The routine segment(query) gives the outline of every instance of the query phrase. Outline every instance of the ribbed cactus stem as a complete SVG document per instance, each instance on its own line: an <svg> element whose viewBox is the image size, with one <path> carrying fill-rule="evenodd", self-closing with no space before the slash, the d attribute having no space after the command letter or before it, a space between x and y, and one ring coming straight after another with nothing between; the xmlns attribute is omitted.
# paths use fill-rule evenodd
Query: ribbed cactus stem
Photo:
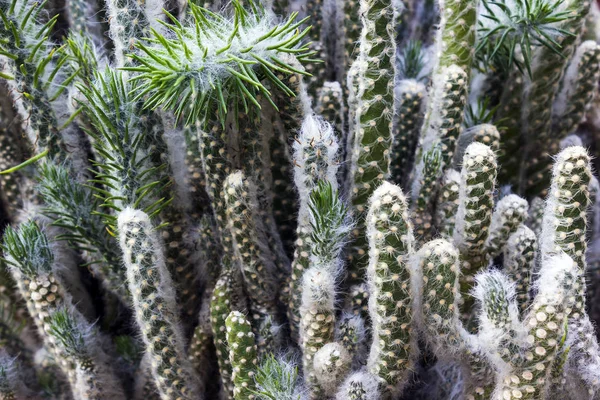
<svg viewBox="0 0 600 400"><path fill-rule="evenodd" d="M330 271L311 268L303 274L302 305L300 312L302 319L300 325L300 340L303 356L304 377L310 393L310 397L316 399L322 397L322 391L318 384L314 369L314 355L326 344L333 341L334 337L335 314L334 309L335 287L334 277Z"/></svg>
<svg viewBox="0 0 600 400"><path fill-rule="evenodd" d="M241 313L237 311L232 311L227 318L225 322L229 352L229 357L232 368L232 378L234 386L234 400L250 400L255 398L254 392L255 388L254 377L257 366L257 348L254 334L250 323L246 317Z"/></svg>
<svg viewBox="0 0 600 400"><path fill-rule="evenodd" d="M200 395L192 374L191 366L184 354L184 339L177 322L172 281L167 270L161 248L161 244L147 214L141 211L128 208L119 213L118 219L119 239L127 272L128 284L135 310L136 317L147 351L154 355L151 363L153 375L158 389L163 399L198 399Z"/></svg>
<svg viewBox="0 0 600 400"><path fill-rule="evenodd" d="M419 190L418 196L415 200L412 212L412 219L414 223L416 237L420 243L427 241L431 235L433 217L432 214L432 205L438 180L441 173L442 161L442 154L440 146L435 146L432 150L426 153L423 157L424 167L421 174L418 178Z"/></svg>
<svg viewBox="0 0 600 400"><path fill-rule="evenodd" d="M208 194L206 192L206 176L203 168L202 157L200 150L199 138L200 124L198 121L196 124L186 127L183 132L185 140L185 156L184 160L186 171L184 184L188 188L190 200L189 211L193 218L199 218L201 212L207 208L209 204Z"/></svg>
<svg viewBox="0 0 600 400"><path fill-rule="evenodd" d="M499 155L499 163L502 167L498 175L500 184L510 184L517 188L520 183L519 171L520 169L522 152L518 150L522 148L524 139L521 135L522 128L521 119L521 114L523 106L523 98L524 82L525 78L522 73L515 68L511 73L508 80L507 85L502 95L496 117L496 121L502 119L500 131L500 139L501 143Z"/></svg>
<svg viewBox="0 0 600 400"><path fill-rule="evenodd" d="M425 333L425 341L437 357L441 359L449 359L464 346L459 332L460 326L458 304L457 300L460 295L459 276L460 276L458 251L452 244L442 239L436 239L423 245L417 254L419 268L423 275L422 298L422 305L423 315L422 328Z"/></svg>
<svg viewBox="0 0 600 400"><path fill-rule="evenodd" d="M389 1L377 0L360 0L360 13L363 27L361 35L359 53L360 64L358 68L359 89L357 94L356 123L353 134L354 138L350 179L353 184L351 194L358 234L355 239L350 268L350 278L355 281L364 275L364 270L368 262L367 255L368 245L364 228L368 200L373 192L389 175L392 139L392 123L394 107L394 86L396 70L395 56L396 52L395 28L402 6L398 0Z"/></svg>
<svg viewBox="0 0 600 400"><path fill-rule="evenodd" d="M299 311L301 303L302 293L301 286L304 273L310 265L310 255L313 244L311 236L313 231L310 222L310 215L309 200L310 194L320 181L330 182L333 189L337 187L336 175L338 167L337 155L338 144L331 126L327 123L312 116L308 116L304 121L301 130L294 143L294 178L300 201L300 208L298 212L298 223L296 245L292 267L292 272L289 289L290 293L290 301L288 307L288 315L293 337L297 336L298 325L300 321Z"/></svg>
<svg viewBox="0 0 600 400"><path fill-rule="evenodd" d="M438 68L443 68L451 65L455 65L461 68L465 71L470 71L471 64L474 51L474 46L476 35L476 25L478 0L451 0L440 2L440 9L441 19L436 41L438 61Z"/></svg>
<svg viewBox="0 0 600 400"><path fill-rule="evenodd" d="M9 219L14 219L16 212L21 205L23 200L21 195L20 186L24 184L23 177L18 171L10 174L0 175L0 197L4 208L7 212ZM20 163L18 148L15 145L10 131L4 128L0 128L0 170L4 171Z"/></svg>
<svg viewBox="0 0 600 400"><path fill-rule="evenodd" d="M491 224L489 228L489 235L485 244L485 250L489 258L492 259L499 255L506 244L511 234L515 232L527 217L528 205L527 201L516 195L511 194L501 199L497 204L493 214Z"/></svg>
<svg viewBox="0 0 600 400"><path fill-rule="evenodd" d="M370 291L369 314L372 321L373 339L367 366L371 373L379 377L388 392L400 391L408 382L412 366L418 352L413 331L413 318L410 274L408 264L408 258L412 251L414 241L411 224L408 218L407 202L401 188L385 181L374 193L370 200L369 212L366 221L370 248L369 253L370 259L367 275Z"/></svg>
<svg viewBox="0 0 600 400"><path fill-rule="evenodd" d="M350 370L352 361L351 354L339 342L333 342L325 345L315 354L313 364L314 371L320 386L322 388L324 395L329 397L335 394L338 387L343 381Z"/></svg>
<svg viewBox="0 0 600 400"><path fill-rule="evenodd" d="M495 155L489 147L480 143L473 143L466 149L461 172L461 180L459 196L459 205L456 217L456 224L454 234L454 241L460 253L461 267L461 291L464 295L469 292L473 282L474 275L487 264L487 259L484 251L492 218L493 200L495 185L497 164Z"/></svg>
<svg viewBox="0 0 600 400"><path fill-rule="evenodd" d="M213 290L210 306L210 318L219 369L221 380L223 394L225 398L233 398L233 392L232 372L226 334L225 322L232 309L230 278L227 274L222 274L216 284Z"/></svg>
<svg viewBox="0 0 600 400"><path fill-rule="evenodd" d="M541 235L542 230L544 210L546 206L545 202L542 198L538 197L534 197L531 201L528 213L528 217L525 223L538 237Z"/></svg>
<svg viewBox="0 0 600 400"><path fill-rule="evenodd" d="M352 357L356 358L359 348L365 338L365 330L364 321L361 316L348 313L349 314L343 314L338 323L335 335L336 341L340 343L351 355Z"/></svg>
<svg viewBox="0 0 600 400"><path fill-rule="evenodd" d="M361 284L350 286L348 299L349 307L354 315L359 315L364 318L368 318L368 307L369 291L367 283L363 283Z"/></svg>
<svg viewBox="0 0 600 400"><path fill-rule="evenodd" d="M228 156L227 145L227 132L220 122L217 118L212 118L206 124L205 129L196 131L199 137L199 143L203 166L206 176L206 191L211 202L219 230L221 231L226 229L226 208L222 193L223 183L231 171L231 164Z"/></svg>
<svg viewBox="0 0 600 400"><path fill-rule="evenodd" d="M600 78L600 47L595 40L589 40L580 44L575 53L567 69L563 78L561 90L558 94L554 104L553 113L553 130L560 140L573 132L583 120L587 109L590 106L597 91L597 83Z"/></svg>
<svg viewBox="0 0 600 400"><path fill-rule="evenodd" d="M274 278L275 266L269 256L267 244L261 241L261 237L256 225L256 213L259 206L256 197L256 188L254 183L244 176L243 171L237 171L229 175L224 182L224 196L227 209L227 216L229 228L234 240L234 247L242 269L245 283L251 301L252 319L257 321L257 328L262 320L268 315L275 316L277 286Z"/></svg>
<svg viewBox="0 0 600 400"><path fill-rule="evenodd" d="M590 2L586 0L568 0L563 3L564 7L572 12L573 17L565 20L559 26L572 35L559 37L558 41L561 47L560 52L556 52L548 47L542 47L536 55L532 67L531 82L526 91L521 120L524 127L522 133L528 141L524 159L525 173L524 191L528 197L545 194L551 177L552 161L550 157L557 153L560 137L552 134L552 107L558 91L561 79L564 74L565 65L575 51L575 47L586 16L590 8Z"/></svg>
<svg viewBox="0 0 600 400"><path fill-rule="evenodd" d="M496 127L490 124L480 124L471 127L463 132L459 137L456 152L454 156L453 164L458 170L462 164L464 153L469 145L474 142L478 142L489 146L493 152L499 154L500 148L500 133Z"/></svg>
<svg viewBox="0 0 600 400"><path fill-rule="evenodd" d="M572 281L577 274L577 265L565 254L544 259L540 273L540 277L536 283L537 294L524 321L524 325L527 330L526 341L528 345L523 358L516 357L511 365L512 369L505 375L502 381L502 393L505 399L533 399L546 398L544 392L551 368L553 362L565 331L568 302L568 298L574 294L571 290Z"/></svg>
<svg viewBox="0 0 600 400"><path fill-rule="evenodd" d="M410 171L413 163L421 125L423 117L423 104L426 94L426 89L424 84L414 79L407 79L399 81L395 88L395 100L393 140L391 160L391 179L396 183L400 185L406 185Z"/></svg>
<svg viewBox="0 0 600 400"><path fill-rule="evenodd" d="M358 371L350 375L341 386L335 398L337 400L375 400L380 399L379 383L376 377L364 371Z"/></svg>
<svg viewBox="0 0 600 400"><path fill-rule="evenodd" d="M540 242L540 246L542 254L557 254L564 252L571 257L578 267L578 280L579 294L570 318L578 319L583 316L585 304L585 277L586 266L585 255L587 247L586 236L587 209L589 205L589 194L588 187L591 177L589 156L583 147L574 146L569 147L558 154L554 165L552 183L546 203L546 208L544 212L543 224Z"/></svg>
<svg viewBox="0 0 600 400"><path fill-rule="evenodd" d="M343 92L339 82L325 82L318 92L318 96L315 111L319 114L334 127L336 133L340 138L344 132L345 114Z"/></svg>
<svg viewBox="0 0 600 400"><path fill-rule="evenodd" d="M536 236L533 231L524 225L520 225L516 231L510 236L504 251L504 271L515 281L517 296L517 300L523 312L529 305L531 284L535 266L535 260L538 247Z"/></svg>
<svg viewBox="0 0 600 400"><path fill-rule="evenodd" d="M453 237L456 220L456 215L459 204L460 173L453 169L448 169L444 174L437 196L434 224L441 236L448 239Z"/></svg>
<svg viewBox="0 0 600 400"><path fill-rule="evenodd" d="M464 69L456 65L449 65L441 69L433 78L433 85L429 96L431 100L421 132L422 156L434 146L441 142L442 159L441 164L444 169L450 166L456 147L456 142L459 137L464 114L462 109L466 106L469 80L468 75ZM425 166L420 159L415 169L417 176ZM416 186L413 190L420 188Z"/></svg>

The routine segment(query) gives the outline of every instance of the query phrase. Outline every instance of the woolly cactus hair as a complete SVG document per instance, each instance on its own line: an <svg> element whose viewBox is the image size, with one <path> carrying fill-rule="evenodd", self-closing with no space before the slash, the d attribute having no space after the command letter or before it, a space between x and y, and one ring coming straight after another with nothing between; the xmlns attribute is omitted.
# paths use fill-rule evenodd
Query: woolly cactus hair
<svg viewBox="0 0 600 400"><path fill-rule="evenodd" d="M299 311L301 304L301 287L303 274L310 265L311 248L313 247L309 199L312 192L317 186L319 182L328 182L333 190L337 190L337 181L336 176L338 168L337 154L339 145L332 128L330 124L310 114L304 120L299 134L296 138L293 145L294 155L294 180L300 199L300 206L298 212L298 221L296 245L289 288L290 294L290 302L288 306L288 317L291 322L292 337L296 337L300 318Z"/></svg>
<svg viewBox="0 0 600 400"><path fill-rule="evenodd" d="M568 314L569 297L573 296L572 289L572 281L578 275L577 266L569 256L563 253L556 256L551 256L544 259L540 271L539 277L536 283L537 294L524 321L524 325L527 329L527 343L529 347L526 351L526 356L518 359L510 365L512 369L505 374L501 382L502 386L501 393L508 399L538 399L550 394L545 392L547 379L553 362L563 337L566 333L566 318Z"/></svg>
<svg viewBox="0 0 600 400"><path fill-rule="evenodd" d="M40 398L38 393L39 389L34 371L24 365L19 357L9 357L4 351L0 350L0 398L4 400L35 399Z"/></svg>
<svg viewBox="0 0 600 400"><path fill-rule="evenodd" d="M313 362L314 372L325 396L329 397L335 394L336 390L343 381L351 368L352 358L349 352L339 343L333 342L325 345L315 354Z"/></svg>
<svg viewBox="0 0 600 400"><path fill-rule="evenodd" d="M493 214L491 224L489 228L489 235L485 244L485 250L489 258L493 259L502 251L511 234L515 232L526 218L528 210L528 204L526 200L516 195L511 194L502 198L497 204Z"/></svg>
<svg viewBox="0 0 600 400"><path fill-rule="evenodd" d="M353 365L361 361L365 338L366 332L364 319L359 315L355 315L351 313L343 313L337 324L335 334L335 340L343 346L351 355L353 359Z"/></svg>
<svg viewBox="0 0 600 400"><path fill-rule="evenodd" d="M422 328L425 334L425 340L435 354L442 359L450 359L453 353L460 351L462 346L459 329L460 325L458 303L460 297L459 274L459 254L455 247L444 239L437 239L424 244L417 254L419 269L423 275L422 296L422 311L423 315Z"/></svg>
<svg viewBox="0 0 600 400"><path fill-rule="evenodd" d="M400 391L408 382L411 368L418 351L413 333L413 315L411 289L411 278L408 265L408 258L412 251L414 240L407 210L407 200L399 187L385 181L373 194L370 200L370 206L366 221L370 248L369 253L370 259L367 275L370 290L369 307L369 314L372 321L373 339L367 366L370 372L378 377L390 392Z"/></svg>
<svg viewBox="0 0 600 400"><path fill-rule="evenodd" d="M273 354L268 354L262 359L255 376L258 398L262 397L283 400L296 400L301 398L302 387L298 383L298 368L293 358L285 357L280 357L276 358Z"/></svg>
<svg viewBox="0 0 600 400"><path fill-rule="evenodd" d="M300 325L300 342L303 353L303 366L305 381L312 396L317 398L321 393L314 371L313 363L316 352L327 343L333 341L334 335L335 313L334 309L335 291L335 282L334 277L330 271L316 268L312 268L304 273L302 291L302 305L300 313L302 317Z"/></svg>
<svg viewBox="0 0 600 400"><path fill-rule="evenodd" d="M516 300L515 284L503 272L494 269L478 273L475 278L476 284L471 295L476 299L479 310L477 315L478 321L478 342L484 349L498 349L502 358L509 362L514 361L510 351L503 351L507 344L515 340L520 321Z"/></svg>
<svg viewBox="0 0 600 400"><path fill-rule="evenodd" d="M163 398L198 399L199 393L189 362L184 355L184 340L177 321L174 303L173 285L166 267L161 244L147 214L142 211L127 208L118 214L119 239L127 272L128 283L136 316L146 347L146 351L153 354L151 368L158 390Z"/></svg>
<svg viewBox="0 0 600 400"><path fill-rule="evenodd" d="M531 229L522 224L518 228L509 238L504 251L504 270L511 278L515 282L518 302L520 307L523 311L528 307L530 299L529 295L531 282L534 271L536 254L538 249L536 236Z"/></svg>
<svg viewBox="0 0 600 400"><path fill-rule="evenodd" d="M379 383L376 377L365 371L358 371L348 376L339 389L335 398L337 400L375 400L380 398Z"/></svg>
<svg viewBox="0 0 600 400"><path fill-rule="evenodd" d="M473 143L466 149L461 172L461 180L459 196L459 205L456 217L456 224L453 239L460 253L462 278L461 276L461 293L468 293L472 284L474 275L488 262L484 251L484 247L489 234L489 229L492 218L493 196L495 185L497 164L495 155L489 147L480 143Z"/></svg>
<svg viewBox="0 0 600 400"><path fill-rule="evenodd" d="M232 311L227 318L225 322L227 335L227 341L229 348L229 357L233 372L232 377L234 388L234 398L238 400L255 399L254 393L256 389L254 379L255 371L257 367L257 348L254 334L251 326L247 318L241 313L237 311Z"/></svg>
<svg viewBox="0 0 600 400"><path fill-rule="evenodd" d="M458 209L458 205L460 182L460 173L453 169L447 169L443 176L440 188L437 194L436 207L436 212L434 220L434 224L441 236L445 238L452 238L454 231L456 214Z"/></svg>

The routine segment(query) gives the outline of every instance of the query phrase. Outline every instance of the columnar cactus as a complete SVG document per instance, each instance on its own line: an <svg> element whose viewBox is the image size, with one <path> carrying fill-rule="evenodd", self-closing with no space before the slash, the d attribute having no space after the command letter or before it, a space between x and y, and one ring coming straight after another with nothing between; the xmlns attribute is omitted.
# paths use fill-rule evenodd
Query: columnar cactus
<svg viewBox="0 0 600 400"><path fill-rule="evenodd" d="M305 379L310 391L311 397L318 399L322 392L315 375L314 366L314 358L316 353L326 344L333 341L335 320L334 307L335 285L333 274L329 270L312 268L305 272L303 278L301 315L302 319L300 325L300 342L303 353L303 363Z"/></svg>
<svg viewBox="0 0 600 400"><path fill-rule="evenodd" d="M460 173L453 169L448 169L444 175L437 196L436 207L437 207L434 221L436 226L442 237L448 238L452 238L456 222L456 213L458 209L459 203Z"/></svg>
<svg viewBox="0 0 600 400"><path fill-rule="evenodd" d="M226 319L232 310L230 278L227 274L223 274L216 283L212 295L210 306L210 318L217 358L220 374L222 389L227 397L233 397L233 388L231 364L229 358L229 352L227 342L225 323Z"/></svg>
<svg viewBox="0 0 600 400"><path fill-rule="evenodd" d="M385 181L374 193L370 201L369 212L366 220L368 231L370 260L367 275L370 289L369 312L373 327L373 340L367 365L371 373L379 377L387 391L401 390L408 382L410 372L418 351L416 346L412 323L412 310L411 279L408 264L408 258L412 251L413 241L412 227L409 220L406 199L400 188Z"/></svg>
<svg viewBox="0 0 600 400"><path fill-rule="evenodd" d="M302 295L301 286L304 272L310 267L310 254L313 244L309 200L310 193L315 189L320 181L329 182L334 190L337 186L337 180L336 176L338 168L337 158L338 144L331 126L325 122L319 120L312 116L308 116L304 121L300 133L294 143L294 163L296 167L294 171L294 178L301 200L298 212L298 223L296 245L292 267L292 271L289 289L290 293L290 299L288 311L288 317L291 322L292 334L295 338L300 318L299 312Z"/></svg>
<svg viewBox="0 0 600 400"><path fill-rule="evenodd" d="M247 318L241 313L237 311L232 311L225 321L229 351L229 358L232 368L232 378L234 386L234 399L239 400L250 400L255 398L254 392L255 388L254 380L255 370L257 366L257 348L254 334L251 326Z"/></svg>
<svg viewBox="0 0 600 400"><path fill-rule="evenodd" d="M353 183L351 193L358 233L355 239L351 269L351 278L355 280L363 276L367 260L367 240L364 234L364 223L368 199L375 189L388 177L391 152L392 134L391 130L394 105L395 56L396 50L395 32L394 27L401 9L399 1L362 0L360 4L363 27L360 44L359 56L361 61L358 67L358 77L360 84L357 95L358 106L356 110L353 145L350 179Z"/></svg>
<svg viewBox="0 0 600 400"><path fill-rule="evenodd" d="M489 227L489 234L485 244L485 249L488 257L492 259L498 255L506 244L511 234L515 232L526 218L528 209L527 201L515 195L508 195L500 200L497 204L493 214L491 223Z"/></svg>
<svg viewBox="0 0 600 400"><path fill-rule="evenodd" d="M561 90L558 94L554 104L553 115L553 130L558 138L562 138L573 132L576 127L583 119L587 108L592 101L596 93L596 83L600 77L600 46L594 41L584 41L577 49L564 76Z"/></svg>
<svg viewBox="0 0 600 400"><path fill-rule="evenodd" d="M147 214L141 211L128 208L120 213L118 219L119 238L124 262L126 267L129 290L131 294L137 320L148 352L153 355L151 365L158 389L163 399L181 398L186 399L198 398L199 392L191 367L184 353L184 340L177 321L172 282L166 267L161 248L161 244Z"/></svg>
<svg viewBox="0 0 600 400"><path fill-rule="evenodd" d="M518 228L509 238L504 251L504 262L505 272L512 278L516 286L517 300L523 312L529 305L531 284L535 267L535 260L538 247L536 236L533 231L522 224Z"/></svg>
<svg viewBox="0 0 600 400"><path fill-rule="evenodd" d="M461 293L468 293L472 284L472 280L477 271L484 267L488 261L484 251L486 241L489 235L489 229L492 218L493 198L497 164L495 155L488 146L478 143L472 143L466 150L463 163L459 196L459 202L454 233L454 240L460 252L461 266Z"/></svg>

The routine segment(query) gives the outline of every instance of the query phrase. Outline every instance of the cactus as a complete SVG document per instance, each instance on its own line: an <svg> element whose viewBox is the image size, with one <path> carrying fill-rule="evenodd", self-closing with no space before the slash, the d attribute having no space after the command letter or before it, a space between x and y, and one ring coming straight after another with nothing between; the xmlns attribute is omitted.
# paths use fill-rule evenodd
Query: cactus
<svg viewBox="0 0 600 400"><path fill-rule="evenodd" d="M512 278L516 285L517 299L519 305L523 311L529 306L532 277L535 269L535 260L537 249L538 249L536 236L533 231L521 224L514 233L509 238L504 251L504 260L505 272Z"/></svg>
<svg viewBox="0 0 600 400"><path fill-rule="evenodd" d="M255 369L257 365L257 348L254 335L250 324L246 317L241 313L237 311L232 311L225 321L229 351L229 358L232 368L232 378L234 386L234 397L236 400L253 399L255 387L253 376L256 374Z"/></svg>
<svg viewBox="0 0 600 400"><path fill-rule="evenodd" d="M125 264L127 268L127 279L138 323L148 352L153 355L151 363L152 373L162 398L197 398L199 390L196 386L190 365L184 355L183 338L176 321L173 288L161 251L161 245L147 214L141 211L128 208L120 213L118 218L119 238Z"/></svg>
<svg viewBox="0 0 600 400"><path fill-rule="evenodd" d="M373 323L373 338L368 363L369 370L381 380L388 391L401 390L407 383L410 371L416 357L417 347L411 334L412 309L410 287L410 274L408 266L408 256L411 252L414 240L411 225L408 220L406 199L400 188L385 181L375 192L371 199L367 221L370 250L370 262L367 274L371 295L369 299L369 314Z"/></svg>
<svg viewBox="0 0 600 400"><path fill-rule="evenodd" d="M459 205L456 217L456 224L454 232L454 240L460 252L462 277L461 278L461 293L468 293L472 284L475 273L486 265L487 259L484 250L486 241L490 233L489 229L492 218L493 198L497 164L495 155L488 146L478 143L473 143L466 149L461 174L461 182L459 196Z"/></svg>
<svg viewBox="0 0 600 400"><path fill-rule="evenodd" d="M318 0L295 5L286 1L108 0L105 8L93 1L0 0L0 231L4 244L0 275L0 398L234 399L441 399L594 399L600 392L600 348L596 337L599 236L597 185L591 165L600 147L599 103L595 93L599 73L597 7L584 0L449 1Z"/></svg>

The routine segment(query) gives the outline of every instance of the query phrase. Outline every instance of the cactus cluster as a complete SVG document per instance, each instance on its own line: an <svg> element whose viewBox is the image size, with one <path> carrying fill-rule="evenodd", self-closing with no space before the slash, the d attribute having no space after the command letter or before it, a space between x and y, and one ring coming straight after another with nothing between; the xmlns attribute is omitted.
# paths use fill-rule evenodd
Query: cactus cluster
<svg viewBox="0 0 600 400"><path fill-rule="evenodd" d="M600 391L600 188L594 171L600 149L600 7L586 0L271 0L65 0L0 0L0 399L287 400L599 400Z"/></svg>

